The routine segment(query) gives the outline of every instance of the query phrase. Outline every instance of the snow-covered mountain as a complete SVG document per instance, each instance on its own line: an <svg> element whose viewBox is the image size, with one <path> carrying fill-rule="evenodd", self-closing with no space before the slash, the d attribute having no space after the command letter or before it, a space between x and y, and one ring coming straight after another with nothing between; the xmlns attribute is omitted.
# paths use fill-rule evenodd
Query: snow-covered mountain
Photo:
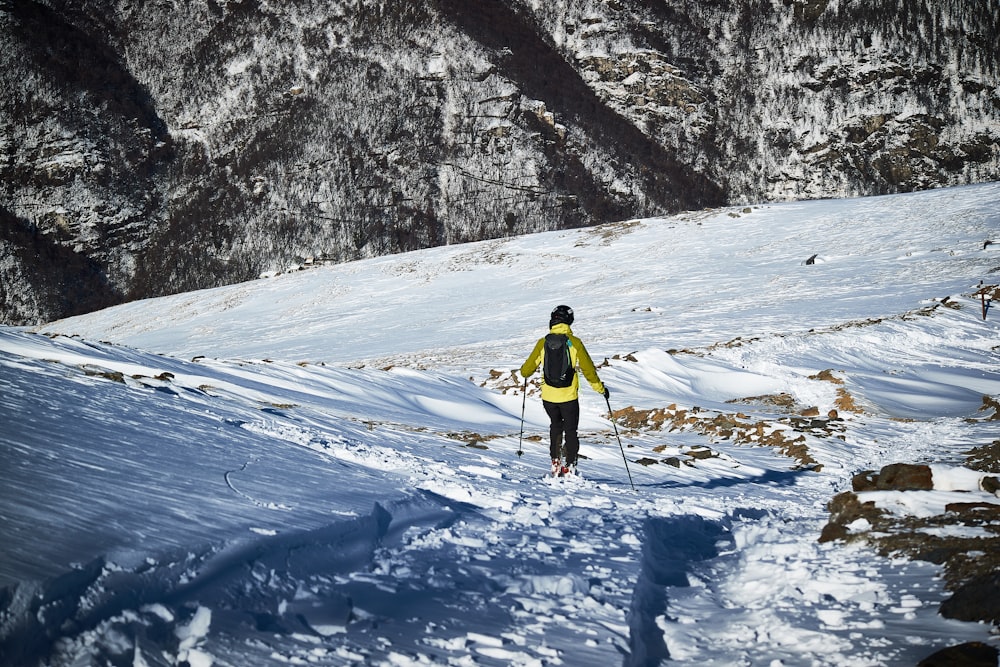
<svg viewBox="0 0 1000 667"><path fill-rule="evenodd" d="M1000 11L996 2L785 0L737 3L619 0L498 0L411 2L407 0L181 0L164 4L113 0L12 0L0 5L0 322L36 323L128 300L241 281L313 257L341 261L446 244L595 224L727 204L889 193L1000 179L1000 78L996 48Z"/></svg>
<svg viewBox="0 0 1000 667"><path fill-rule="evenodd" d="M996 657L997 504L998 320L980 293L995 299L1000 257L1000 183L894 196L732 208L438 248L309 269L232 286L131 303L37 328L0 328L0 663L7 665L449 665L909 665L953 645ZM581 478L547 480L547 424L534 379L526 387L515 373L559 302L576 309L575 333L585 341L611 394L609 401L584 388ZM897 463L924 465L932 484L920 491L889 486L845 495L857 473ZM838 523L852 498L860 513Z"/></svg>

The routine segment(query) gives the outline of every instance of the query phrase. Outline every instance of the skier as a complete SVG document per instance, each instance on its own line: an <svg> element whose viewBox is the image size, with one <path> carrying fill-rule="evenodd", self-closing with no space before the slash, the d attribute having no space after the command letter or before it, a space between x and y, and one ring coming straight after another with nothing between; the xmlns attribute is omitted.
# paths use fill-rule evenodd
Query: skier
<svg viewBox="0 0 1000 667"><path fill-rule="evenodd" d="M593 362L581 340L572 334L570 326L574 320L573 310L569 306L559 305L551 312L549 325L550 333L539 340L519 371L526 379L543 365L543 380L541 394L544 408L550 419L550 454L553 476L572 475L576 474L579 445L578 428L580 413L578 396L579 382L577 368L581 371L594 390L607 398L610 393L599 378ZM565 437L565 465L561 460L561 447Z"/></svg>

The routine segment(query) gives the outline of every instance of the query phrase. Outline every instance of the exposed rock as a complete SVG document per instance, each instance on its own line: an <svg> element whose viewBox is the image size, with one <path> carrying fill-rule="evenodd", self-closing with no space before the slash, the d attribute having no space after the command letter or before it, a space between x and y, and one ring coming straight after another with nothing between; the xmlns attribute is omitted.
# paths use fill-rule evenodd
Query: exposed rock
<svg viewBox="0 0 1000 667"><path fill-rule="evenodd" d="M986 621L996 624L1000 624L1000 572L984 576L976 577L967 581L955 589L953 595L942 603L940 607L940 613L945 617L963 621Z"/></svg>
<svg viewBox="0 0 1000 667"><path fill-rule="evenodd" d="M1000 421L1000 400L988 395L984 395L982 398L982 404L981 411L993 411L984 419L987 421Z"/></svg>
<svg viewBox="0 0 1000 667"><path fill-rule="evenodd" d="M997 648L980 642L970 642L940 650L920 661L917 667L996 667L1000 653Z"/></svg>
<svg viewBox="0 0 1000 667"><path fill-rule="evenodd" d="M874 491L878 488L877 483L878 477L878 473L874 471L868 470L855 474L852 480L852 490L856 492Z"/></svg>
<svg viewBox="0 0 1000 667"><path fill-rule="evenodd" d="M696 85L685 77L679 68L669 63L662 53L644 50L620 53L613 56L580 56L578 60L582 75L604 101L648 132L655 135L658 128L669 122L691 124L695 134L703 134L711 128L712 119L703 107L707 100L705 93Z"/></svg>
<svg viewBox="0 0 1000 667"><path fill-rule="evenodd" d="M955 513L960 515L966 519L977 519L981 521L1000 520L1000 504L981 502L955 502L945 504L945 511Z"/></svg>
<svg viewBox="0 0 1000 667"><path fill-rule="evenodd" d="M860 519L865 519L870 525L877 523L884 512L876 507L874 503L870 501L862 502L856 494L851 492L844 492L835 496L827 505L831 515L828 524L822 529L819 542L826 542L835 540L846 539L849 535L848 525Z"/></svg>
<svg viewBox="0 0 1000 667"><path fill-rule="evenodd" d="M933 489L932 471L929 466L899 463L884 466L875 481L877 490L928 490Z"/></svg>
<svg viewBox="0 0 1000 667"><path fill-rule="evenodd" d="M686 451L687 455L694 459L702 460L716 457L719 455L708 447L696 447Z"/></svg>
<svg viewBox="0 0 1000 667"><path fill-rule="evenodd" d="M893 463L883 467L881 471L865 470L856 474L851 480L851 488L855 491L906 491L929 490L934 488L933 475L930 466L905 463Z"/></svg>

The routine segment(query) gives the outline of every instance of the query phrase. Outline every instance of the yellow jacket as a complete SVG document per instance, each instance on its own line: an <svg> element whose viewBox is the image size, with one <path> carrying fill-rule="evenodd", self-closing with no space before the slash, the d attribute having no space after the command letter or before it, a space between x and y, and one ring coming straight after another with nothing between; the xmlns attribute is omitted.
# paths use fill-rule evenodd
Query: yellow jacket
<svg viewBox="0 0 1000 667"><path fill-rule="evenodd" d="M598 375L593 362L582 341L573 335L570 326L566 324L560 323L551 327L550 333L565 334L569 338L570 346L570 357L574 368L582 372L592 388L603 396L605 388ZM541 396L543 401L558 403L569 402L578 398L579 382L579 375L575 373L571 386L562 388L546 385L543 378ZM533 374L543 362L545 338L543 336L538 342L520 369L521 375L526 378Z"/></svg>

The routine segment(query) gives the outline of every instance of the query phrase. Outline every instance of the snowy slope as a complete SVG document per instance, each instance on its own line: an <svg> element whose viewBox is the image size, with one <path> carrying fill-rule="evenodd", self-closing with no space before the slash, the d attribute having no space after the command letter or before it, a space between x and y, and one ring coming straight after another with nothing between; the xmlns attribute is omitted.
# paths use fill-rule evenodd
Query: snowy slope
<svg viewBox="0 0 1000 667"><path fill-rule="evenodd" d="M989 626L944 620L936 612L947 593L931 564L879 557L870 547L816 541L828 515L825 505L859 471L897 461L934 462L953 481L963 450L1000 439L1000 425L979 420L983 394L1000 395L996 315L982 319L975 286L1000 265L999 251L983 242L1000 234L1000 183L900 196L719 210L437 249L291 273L242 285L134 303L32 330L0 329L2 500L0 504L0 660L3 664L262 665L650 665L668 659L679 664L910 665L944 645L990 638ZM517 369L557 303L569 303L616 410L628 408L612 428L603 397L583 389L582 480L545 480L547 423L533 383L525 401ZM825 416L847 392L860 407L812 429L794 416L809 406ZM775 435L805 443L811 463L762 445ZM935 490L909 511L931 510L951 494ZM961 496L989 501L993 495L971 488ZM745 436L715 429L721 418Z"/></svg>

